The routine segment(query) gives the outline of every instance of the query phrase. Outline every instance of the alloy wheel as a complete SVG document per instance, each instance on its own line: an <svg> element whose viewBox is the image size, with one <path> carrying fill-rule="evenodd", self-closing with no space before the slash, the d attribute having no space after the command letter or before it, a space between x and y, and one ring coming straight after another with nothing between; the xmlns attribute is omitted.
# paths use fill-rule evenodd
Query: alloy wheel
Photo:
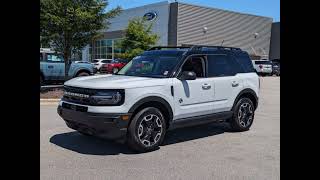
<svg viewBox="0 0 320 180"><path fill-rule="evenodd" d="M159 116L154 114L149 114L145 116L144 116L139 125L138 130L138 137L140 141L143 145L147 147L152 146L157 143L160 139L163 129L162 121L161 120Z"/></svg>
<svg viewBox="0 0 320 180"><path fill-rule="evenodd" d="M238 116L239 124L244 128L248 127L251 123L253 118L253 108L251 104L247 103L243 103L240 107L238 112Z"/></svg>

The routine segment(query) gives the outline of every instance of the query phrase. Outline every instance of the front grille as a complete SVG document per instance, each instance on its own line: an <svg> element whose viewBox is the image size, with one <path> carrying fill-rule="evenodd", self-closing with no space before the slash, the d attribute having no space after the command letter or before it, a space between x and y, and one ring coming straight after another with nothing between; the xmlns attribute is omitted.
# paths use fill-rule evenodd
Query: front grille
<svg viewBox="0 0 320 180"><path fill-rule="evenodd" d="M73 103L77 104L95 106L119 106L123 104L124 102L125 97L125 93L123 89L114 89L110 90L106 89L91 89L75 87L68 86L64 86L64 95L62 99L64 101ZM96 100L92 98L92 96L97 94L99 90L99 92L104 91L113 91L120 92L121 96L121 100L119 103L115 104L97 104Z"/></svg>
<svg viewBox="0 0 320 180"><path fill-rule="evenodd" d="M85 95L89 95L89 97L83 97L72 96L65 94L64 95L62 99L63 100L65 101L74 103L79 104L88 105L92 105L90 98L88 98L92 95L96 94L97 90L93 89L81 88L76 87L64 86L64 91L67 92L80 94Z"/></svg>
<svg viewBox="0 0 320 180"><path fill-rule="evenodd" d="M64 91L68 92L77 93L81 94L92 95L96 94L97 90L93 89L81 88L76 87L64 86Z"/></svg>

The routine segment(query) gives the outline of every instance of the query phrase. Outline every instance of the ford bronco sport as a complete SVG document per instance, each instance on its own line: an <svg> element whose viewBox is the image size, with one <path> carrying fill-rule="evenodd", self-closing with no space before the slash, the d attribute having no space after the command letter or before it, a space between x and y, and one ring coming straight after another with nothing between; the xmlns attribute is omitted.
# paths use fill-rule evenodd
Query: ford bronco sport
<svg viewBox="0 0 320 180"><path fill-rule="evenodd" d="M124 139L132 149L142 152L154 150L163 142L166 132L171 129L216 121L228 121L234 131L245 131L249 129L253 122L255 111L258 105L258 95L260 83L259 78L254 69L251 61L247 53L238 48L215 46L196 46L188 47L155 47L134 58L116 74L82 77L72 79L64 83L65 93L59 104L57 111L69 127L85 135L90 135L117 140Z"/></svg>

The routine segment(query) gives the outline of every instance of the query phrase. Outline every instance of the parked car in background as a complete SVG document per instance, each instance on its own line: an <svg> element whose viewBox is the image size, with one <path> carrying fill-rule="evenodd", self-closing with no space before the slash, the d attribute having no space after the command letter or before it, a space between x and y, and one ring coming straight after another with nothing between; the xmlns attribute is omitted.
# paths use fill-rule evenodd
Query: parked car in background
<svg viewBox="0 0 320 180"><path fill-rule="evenodd" d="M103 64L107 64L111 63L112 60L108 59L94 59L92 62L92 63L95 67L97 70L98 71L100 71L100 69Z"/></svg>
<svg viewBox="0 0 320 180"><path fill-rule="evenodd" d="M64 60L62 54L57 53L48 49L42 49L41 47L40 52L40 85L42 85L47 82L55 82L64 81L65 79L65 67ZM92 64L88 63L81 63L73 61L72 60L68 74L68 79L81 76L88 76L94 74L94 67Z"/></svg>
<svg viewBox="0 0 320 180"><path fill-rule="evenodd" d="M273 60L271 61L272 63L272 74L278 76L280 76L280 61L278 60Z"/></svg>
<svg viewBox="0 0 320 180"><path fill-rule="evenodd" d="M103 73L116 73L124 66L129 62L129 60L123 59L114 59L116 60L112 60L112 62L107 64L102 65L100 69L100 72Z"/></svg>
<svg viewBox="0 0 320 180"><path fill-rule="evenodd" d="M272 65L271 61L267 60L252 60L253 64L254 67L257 73L257 74L262 75L272 75Z"/></svg>

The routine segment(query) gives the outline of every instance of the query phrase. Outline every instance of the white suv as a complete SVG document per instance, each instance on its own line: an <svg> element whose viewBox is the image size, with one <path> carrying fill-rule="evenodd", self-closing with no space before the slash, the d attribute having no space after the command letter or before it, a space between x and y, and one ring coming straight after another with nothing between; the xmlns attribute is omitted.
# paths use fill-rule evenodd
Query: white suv
<svg viewBox="0 0 320 180"><path fill-rule="evenodd" d="M272 65L271 61L267 60L253 60L253 65L256 71L259 75L272 75Z"/></svg>
<svg viewBox="0 0 320 180"><path fill-rule="evenodd" d="M101 67L103 64L108 64L112 62L112 60L108 59L94 59L92 62L92 63L95 67L95 69L96 67L99 72Z"/></svg>
<svg viewBox="0 0 320 180"><path fill-rule="evenodd" d="M65 93L58 106L58 112L69 127L76 130L85 135L92 135L112 139L125 139L132 149L142 152L154 150L163 142L166 131L176 128L218 121L227 121L235 131L245 131L249 129L254 119L254 113L258 105L259 79L254 69L247 53L238 48L214 46L194 46L190 47L155 47L134 58L116 74L86 77L81 77L70 80L65 83Z"/></svg>

